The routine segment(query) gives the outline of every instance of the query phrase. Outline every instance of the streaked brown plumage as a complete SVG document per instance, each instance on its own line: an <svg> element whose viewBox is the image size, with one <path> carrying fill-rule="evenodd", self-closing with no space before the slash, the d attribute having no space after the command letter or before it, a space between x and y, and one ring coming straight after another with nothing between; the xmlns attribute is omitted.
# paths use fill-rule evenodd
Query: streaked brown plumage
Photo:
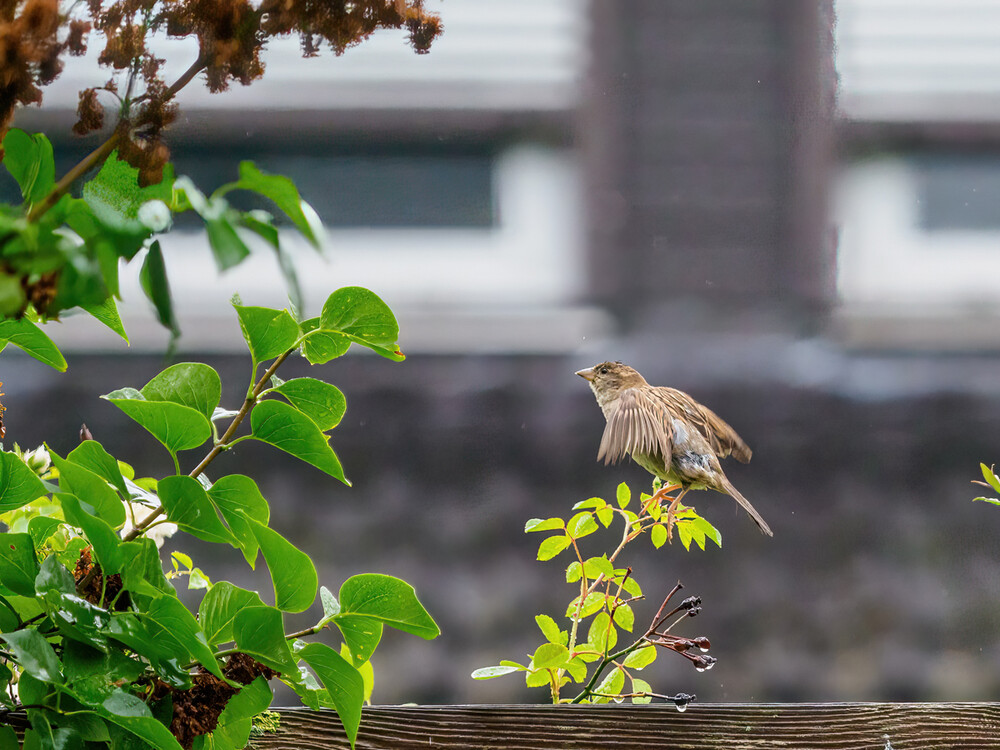
<svg viewBox="0 0 1000 750"><path fill-rule="evenodd" d="M607 421L597 457L607 463L616 462L628 454L641 466L664 481L682 486L682 495L690 489L709 488L731 496L744 508L765 534L773 536L771 529L752 505L730 482L721 468L719 459L731 455L744 464L750 460L752 451L733 429L717 415L684 392L672 388L651 386L636 370L619 362L604 362L576 373L588 381Z"/></svg>

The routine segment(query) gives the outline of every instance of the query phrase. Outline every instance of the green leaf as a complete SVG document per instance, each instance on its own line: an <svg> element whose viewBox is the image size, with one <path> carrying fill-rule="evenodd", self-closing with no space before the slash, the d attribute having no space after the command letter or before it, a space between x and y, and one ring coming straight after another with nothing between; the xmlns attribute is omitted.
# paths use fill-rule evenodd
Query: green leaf
<svg viewBox="0 0 1000 750"><path fill-rule="evenodd" d="M525 671L525 667L515 666L492 666L477 669L471 673L472 679L482 680L495 678L520 671Z"/></svg>
<svg viewBox="0 0 1000 750"><path fill-rule="evenodd" d="M553 518L545 519L531 519L525 523L525 533L552 530L556 529L561 530L565 529L565 522L560 518Z"/></svg>
<svg viewBox="0 0 1000 750"><path fill-rule="evenodd" d="M318 586L318 577L315 567L308 555L299 550L278 533L250 517L244 515L256 537L262 551L272 579L275 597L275 606L282 611L291 612L301 612L310 607L316 598Z"/></svg>
<svg viewBox="0 0 1000 750"><path fill-rule="evenodd" d="M656 647L652 645L646 645L635 650L628 654L622 664L627 668L641 670L653 662L656 658L657 654Z"/></svg>
<svg viewBox="0 0 1000 750"><path fill-rule="evenodd" d="M123 495L128 496L128 489L117 460L108 453L98 441L92 439L83 441L80 445L68 454L67 460L85 468L109 482Z"/></svg>
<svg viewBox="0 0 1000 750"><path fill-rule="evenodd" d="M610 507L605 507L596 511L596 517L606 529L611 525L614 518L614 510Z"/></svg>
<svg viewBox="0 0 1000 750"><path fill-rule="evenodd" d="M36 556L31 536L26 533L1 533L0 538L0 582L12 592L25 596L35 596L35 579L39 571L39 566Z"/></svg>
<svg viewBox="0 0 1000 750"><path fill-rule="evenodd" d="M44 682L54 684L62 684L61 667L60 662L51 645L36 629L29 628L7 633L0 634L0 638L6 642L15 656L18 663L27 673Z"/></svg>
<svg viewBox="0 0 1000 750"><path fill-rule="evenodd" d="M340 461L328 442L329 438L319 428L314 421L290 405L276 400L266 400L257 404L251 412L251 425L253 437L297 457L350 486L349 481L345 478Z"/></svg>
<svg viewBox="0 0 1000 750"><path fill-rule="evenodd" d="M652 526L650 533L653 545L657 548L661 548L666 543L668 534L666 528L663 524L657 523Z"/></svg>
<svg viewBox="0 0 1000 750"><path fill-rule="evenodd" d="M625 672L619 668L615 668L593 691L598 694L615 696L620 694L624 686L625 678ZM606 699L600 702L608 702Z"/></svg>
<svg viewBox="0 0 1000 750"><path fill-rule="evenodd" d="M172 686L181 689L191 688L191 677L182 666L191 659L185 648L179 648L176 642L159 637L159 629L154 625L152 633L144 627L133 613L114 613L107 633L108 637L121 643L150 661L160 678Z"/></svg>
<svg viewBox="0 0 1000 750"><path fill-rule="evenodd" d="M396 348L399 331L397 322L390 308L374 293L362 287L345 287L332 293L325 302L321 316L321 328L327 331L340 331L350 336L353 341L391 358L403 356Z"/></svg>
<svg viewBox="0 0 1000 750"><path fill-rule="evenodd" d="M105 479L86 468L62 458L50 448L49 453L53 464L59 472L59 487L62 492L67 492L85 501L95 508L99 517L113 527L119 526L126 521L126 513L122 501Z"/></svg>
<svg viewBox="0 0 1000 750"><path fill-rule="evenodd" d="M380 641L383 630L382 622L374 617L350 614L337 614L330 619L339 629L347 646L354 665L358 667L368 661Z"/></svg>
<svg viewBox="0 0 1000 750"><path fill-rule="evenodd" d="M298 654L316 674L325 687L341 721L350 743L354 746L361 717L361 711L364 698L364 685L360 673L333 649L323 643L311 643L299 649Z"/></svg>
<svg viewBox="0 0 1000 750"><path fill-rule="evenodd" d="M626 483L622 482L617 486L616 493L616 497L619 507L624 509L631 502L631 491Z"/></svg>
<svg viewBox="0 0 1000 750"><path fill-rule="evenodd" d="M237 614L245 608L265 606L257 592L244 589L224 580L212 586L204 596L199 607L199 621L209 643L216 646L233 640L233 622Z"/></svg>
<svg viewBox="0 0 1000 750"><path fill-rule="evenodd" d="M263 307L234 305L242 332L251 353L254 363L261 363L277 357L293 347L301 334L299 326L287 310L280 310Z"/></svg>
<svg viewBox="0 0 1000 750"><path fill-rule="evenodd" d="M301 325L302 334L307 334L302 341L301 348L303 356L313 365L324 364L346 353L351 344L351 339L342 333L322 330L319 317L304 320Z"/></svg>
<svg viewBox="0 0 1000 750"><path fill-rule="evenodd" d="M533 654L531 664L533 668L538 669L558 668L562 667L569 657L569 652L565 645L550 642L540 645Z"/></svg>
<svg viewBox="0 0 1000 750"><path fill-rule="evenodd" d="M535 617L536 623L549 643L557 643L565 646L567 642L568 636L566 632L561 630L553 619L547 615L542 614Z"/></svg>
<svg viewBox="0 0 1000 750"><path fill-rule="evenodd" d="M594 518L593 512L587 511L581 511L573 516L567 524L567 535L573 539L578 539L593 533L598 530L598 525Z"/></svg>
<svg viewBox="0 0 1000 750"><path fill-rule="evenodd" d="M211 436L211 424L204 414L190 407L167 401L147 401L140 392L130 388L124 388L101 396L115 405L148 431L174 455L181 450L187 450L199 447Z"/></svg>
<svg viewBox="0 0 1000 750"><path fill-rule="evenodd" d="M615 646L617 639L617 631L613 626L610 617L606 611L601 611L594 618L591 623L588 634L588 642L592 645L594 649L602 653L606 653Z"/></svg>
<svg viewBox="0 0 1000 750"><path fill-rule="evenodd" d="M136 696L118 689L101 704L95 712L145 741L159 750L182 750L181 746L170 731L154 717L146 703Z"/></svg>
<svg viewBox="0 0 1000 750"><path fill-rule="evenodd" d="M19 508L40 497L47 494L46 488L39 479L15 453L3 451L0 455L0 512L4 513Z"/></svg>
<svg viewBox="0 0 1000 750"><path fill-rule="evenodd" d="M286 639L281 611L273 607L265 606L249 606L236 613L233 623L233 633L237 648L253 657L267 666L283 674L291 674L297 671L296 662Z"/></svg>
<svg viewBox="0 0 1000 750"><path fill-rule="evenodd" d="M85 535L92 546L99 563L106 574L112 574L121 572L121 564L119 552L121 541L115 531L107 522L83 509L80 502L75 496L67 494L57 494L56 498L60 503L67 522L83 530Z"/></svg>
<svg viewBox="0 0 1000 750"><path fill-rule="evenodd" d="M433 639L440 634L439 628L418 599L412 585L392 576L377 574L360 574L348 578L340 588L339 597L342 613L366 615L375 618L392 627L426 639Z"/></svg>
<svg viewBox="0 0 1000 750"><path fill-rule="evenodd" d="M585 618L601 610L605 604L605 594L596 591L587 595L583 602L583 606L579 614L580 619ZM581 597L577 596L569 605L566 612L566 616L574 619L577 615L577 608Z"/></svg>
<svg viewBox="0 0 1000 750"><path fill-rule="evenodd" d="M563 534L549 537L542 541L538 548L537 559L540 561L546 561L552 559L572 544L572 538L565 534Z"/></svg>
<svg viewBox="0 0 1000 750"><path fill-rule="evenodd" d="M316 379L303 377L286 381L274 389L289 401L293 406L313 420L322 432L338 426L346 410L346 401L342 392L335 386Z"/></svg>
<svg viewBox="0 0 1000 750"><path fill-rule="evenodd" d="M992 467L988 467L983 463L980 464L983 477L987 484L989 484L995 491L1000 492L1000 478L993 472Z"/></svg>
<svg viewBox="0 0 1000 750"><path fill-rule="evenodd" d="M166 368L150 380L140 391L147 402L170 402L189 407L203 414L209 421L221 398L221 380L217 372L207 364L187 362L174 365Z"/></svg>
<svg viewBox="0 0 1000 750"><path fill-rule="evenodd" d="M651 693L652 689L650 685L647 681L633 677L632 680L632 693ZM652 700L652 694L639 696L634 696L631 701L634 704L649 704Z"/></svg>
<svg viewBox="0 0 1000 750"><path fill-rule="evenodd" d="M140 618L148 633L154 638L173 645L177 651L195 659L213 674L222 679L221 671L204 634L194 616L175 596L165 594L152 600L146 612L140 614Z"/></svg>
<svg viewBox="0 0 1000 750"><path fill-rule="evenodd" d="M239 164L239 182L224 186L218 192L230 189L246 189L257 193L271 200L287 216L306 239L316 248L320 249L323 235L322 224L315 212L309 204L302 200L293 181L281 175L267 174L259 170L252 161L244 161Z"/></svg>
<svg viewBox="0 0 1000 750"><path fill-rule="evenodd" d="M142 225L137 219L141 206L152 200L160 200L169 205L172 201L174 177L172 166L168 164L164 170L164 176L160 183L140 188L138 179L140 171L120 158L117 149L107 158L96 176L84 184L83 191L84 200L104 222L113 226L124 227L131 223Z"/></svg>
<svg viewBox="0 0 1000 750"><path fill-rule="evenodd" d="M600 557L592 557L586 560L584 564L584 572L588 578L595 579L599 576L609 579L615 575L614 567L605 555Z"/></svg>
<svg viewBox="0 0 1000 750"><path fill-rule="evenodd" d="M206 750L222 750L226 748L242 748L247 747L252 725L252 718L268 708L273 698L273 693L267 681L261 676L245 687L229 700L219 717L217 726L210 735L211 742L206 744Z"/></svg>
<svg viewBox="0 0 1000 750"><path fill-rule="evenodd" d="M132 541L120 543L117 553L124 585L133 595L133 600L141 594L156 597L163 593L175 596L175 591L164 575L158 550L154 541L145 537L140 537Z"/></svg>
<svg viewBox="0 0 1000 750"><path fill-rule="evenodd" d="M180 329L174 313L171 293L161 248L158 241L154 241L151 245L140 269L140 284L146 297L152 302L158 321L172 332L172 338L180 336Z"/></svg>
<svg viewBox="0 0 1000 750"><path fill-rule="evenodd" d="M988 503L1000 506L1000 499L992 498L981 497L972 498L974 502L979 501Z"/></svg>
<svg viewBox="0 0 1000 750"><path fill-rule="evenodd" d="M239 264L250 255L250 250L237 231L234 222L238 222L240 217L238 212L232 209L202 214L210 247L220 272Z"/></svg>
<svg viewBox="0 0 1000 750"><path fill-rule="evenodd" d="M607 503L602 498L596 497L592 497L588 499L574 504L572 510L595 509L599 509L607 507Z"/></svg>
<svg viewBox="0 0 1000 750"><path fill-rule="evenodd" d="M579 581L583 574L583 567L579 561L574 561L566 568L566 582L571 583Z"/></svg>
<svg viewBox="0 0 1000 750"><path fill-rule="evenodd" d="M101 302L81 304L82 308L94 318L114 332L128 344L129 339L120 316L115 298L110 295ZM117 288L109 291L116 292ZM114 261L117 262L117 256Z"/></svg>
<svg viewBox="0 0 1000 750"><path fill-rule="evenodd" d="M55 179L55 169L52 145L43 133L30 134L21 129L13 128L3 137L3 164L18 183L25 202L30 205L43 200L53 188Z"/></svg>
<svg viewBox="0 0 1000 750"><path fill-rule="evenodd" d="M251 568L255 566L259 546L253 530L246 518L253 518L266 525L269 520L269 507L255 482L249 477L242 475L227 475L216 481L208 490L208 495L221 513Z"/></svg>
<svg viewBox="0 0 1000 750"><path fill-rule="evenodd" d="M617 626L629 632L633 631L634 623L634 614L632 609L628 604L620 603L614 610L614 621Z"/></svg>
<svg viewBox="0 0 1000 750"><path fill-rule="evenodd" d="M236 538L222 522L208 494L198 480L186 475L164 477L158 484L158 493L169 520L176 524L181 529L204 541L228 543L235 547L239 546Z"/></svg>
<svg viewBox="0 0 1000 750"><path fill-rule="evenodd" d="M41 548L44 544L60 525L61 522L55 518L44 516L37 516L31 518L28 524L28 532L32 539L33 545L36 549Z"/></svg>
<svg viewBox="0 0 1000 750"><path fill-rule="evenodd" d="M320 597L325 619L341 613L341 608L339 602L330 590L324 586L320 586Z"/></svg>
<svg viewBox="0 0 1000 750"><path fill-rule="evenodd" d="M10 318L0 321L0 349L5 341L20 348L26 353L37 360L54 368L61 372L67 370L67 364L63 356L57 347L41 329L25 317L16 319Z"/></svg>

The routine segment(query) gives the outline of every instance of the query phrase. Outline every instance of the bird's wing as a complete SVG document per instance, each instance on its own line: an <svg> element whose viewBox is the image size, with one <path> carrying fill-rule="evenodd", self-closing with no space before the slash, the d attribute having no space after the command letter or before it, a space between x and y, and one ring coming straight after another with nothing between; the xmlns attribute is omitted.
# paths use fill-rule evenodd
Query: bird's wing
<svg viewBox="0 0 1000 750"><path fill-rule="evenodd" d="M656 455L666 457L671 456L673 431L670 416L664 404L648 395L648 389L629 388L622 391L608 415L597 458L607 463L617 462L627 454Z"/></svg>
<svg viewBox="0 0 1000 750"><path fill-rule="evenodd" d="M673 402L673 408L686 416L686 420L696 427L709 443L717 456L721 458L731 455L742 463L748 463L753 452L731 426L710 409L699 403L686 393L675 389L659 388L663 393L666 400Z"/></svg>

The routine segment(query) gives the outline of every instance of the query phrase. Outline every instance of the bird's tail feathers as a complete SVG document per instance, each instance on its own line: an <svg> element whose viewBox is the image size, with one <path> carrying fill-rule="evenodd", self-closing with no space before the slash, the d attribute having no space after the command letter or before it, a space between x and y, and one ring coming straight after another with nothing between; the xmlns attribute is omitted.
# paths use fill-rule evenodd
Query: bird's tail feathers
<svg viewBox="0 0 1000 750"><path fill-rule="evenodd" d="M753 506L732 484L724 475L721 484L723 491L733 497L737 502L751 517L759 527L763 533L769 536L773 536L773 532L758 512Z"/></svg>

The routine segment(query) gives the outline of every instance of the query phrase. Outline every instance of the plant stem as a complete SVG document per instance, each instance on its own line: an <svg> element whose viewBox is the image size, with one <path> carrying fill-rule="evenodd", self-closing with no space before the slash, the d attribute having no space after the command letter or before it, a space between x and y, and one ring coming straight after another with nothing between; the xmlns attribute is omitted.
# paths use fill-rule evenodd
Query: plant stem
<svg viewBox="0 0 1000 750"><path fill-rule="evenodd" d="M27 216L29 222L36 221L56 204L63 195L67 193L75 181L92 168L102 164L117 146L120 138L120 131L116 129L107 140L86 156L60 179L43 201L33 206ZM169 101L201 71L207 64L200 55L191 66L165 91L163 101Z"/></svg>

